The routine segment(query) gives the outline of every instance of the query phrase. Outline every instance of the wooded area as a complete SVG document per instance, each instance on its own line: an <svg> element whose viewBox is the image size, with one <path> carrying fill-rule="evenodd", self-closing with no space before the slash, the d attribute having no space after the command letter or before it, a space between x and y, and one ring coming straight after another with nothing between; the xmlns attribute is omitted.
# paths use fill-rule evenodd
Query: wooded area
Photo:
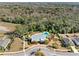
<svg viewBox="0 0 79 59"><path fill-rule="evenodd" d="M6 22L14 23L17 24L21 24L21 26L17 26L17 32L23 33L24 32L31 32L29 31L33 32L40 31L40 32L45 31L47 31L51 33L74 33L79 32L79 5L74 5L60 4L46 3L42 4L44 3L25 3L22 5L23 4L18 4L8 5L10 4L0 6L0 17L1 21Z"/></svg>

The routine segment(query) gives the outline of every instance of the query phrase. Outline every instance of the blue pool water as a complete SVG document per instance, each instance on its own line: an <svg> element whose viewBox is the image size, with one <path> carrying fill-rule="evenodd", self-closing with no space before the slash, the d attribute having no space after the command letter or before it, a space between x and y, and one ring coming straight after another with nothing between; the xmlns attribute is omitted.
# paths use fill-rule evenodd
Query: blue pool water
<svg viewBox="0 0 79 59"><path fill-rule="evenodd" d="M31 36L33 42L34 41L45 41L49 34L48 32L45 32L41 33L35 34Z"/></svg>
<svg viewBox="0 0 79 59"><path fill-rule="evenodd" d="M43 32L43 35L48 36L49 34L49 32Z"/></svg>

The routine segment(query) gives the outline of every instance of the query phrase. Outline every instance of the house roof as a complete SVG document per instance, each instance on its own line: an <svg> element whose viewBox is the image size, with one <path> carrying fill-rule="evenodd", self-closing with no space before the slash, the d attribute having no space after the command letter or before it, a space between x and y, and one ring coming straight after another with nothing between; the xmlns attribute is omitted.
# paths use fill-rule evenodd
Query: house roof
<svg viewBox="0 0 79 59"><path fill-rule="evenodd" d="M72 39L75 44L78 45L79 45L79 38L76 38Z"/></svg>
<svg viewBox="0 0 79 59"><path fill-rule="evenodd" d="M62 41L62 42L64 46L68 46L69 42L70 41L66 38L65 37Z"/></svg>
<svg viewBox="0 0 79 59"><path fill-rule="evenodd" d="M48 35L44 32L45 33L40 33L32 35L31 37L32 41L45 41L47 36Z"/></svg>
<svg viewBox="0 0 79 59"><path fill-rule="evenodd" d="M0 46L6 48L9 43L10 43L10 39L3 37L4 38L0 39Z"/></svg>

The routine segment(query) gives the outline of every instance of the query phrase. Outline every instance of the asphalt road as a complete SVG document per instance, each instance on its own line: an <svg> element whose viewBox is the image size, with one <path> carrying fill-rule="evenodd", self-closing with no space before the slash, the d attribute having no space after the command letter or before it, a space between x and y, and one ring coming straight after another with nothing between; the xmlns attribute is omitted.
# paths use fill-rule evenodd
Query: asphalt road
<svg viewBox="0 0 79 59"><path fill-rule="evenodd" d="M79 56L79 53L75 53L65 52L60 52L52 51L49 49L45 47L39 46L38 45L36 46L31 48L26 50L26 51L15 54L8 54L9 57L9 55L12 56L34 56L34 54L35 53L31 54L32 52L36 52L39 48L42 50L46 57L47 56Z"/></svg>
<svg viewBox="0 0 79 59"><path fill-rule="evenodd" d="M39 50L39 48L44 52L45 56L79 56L79 53L75 53L65 52L60 52L52 51L45 47L41 47L37 46L39 47L35 47L31 49L30 50L25 52L25 55L28 56L32 56L31 53L35 51ZM34 54L33 55L34 57Z"/></svg>

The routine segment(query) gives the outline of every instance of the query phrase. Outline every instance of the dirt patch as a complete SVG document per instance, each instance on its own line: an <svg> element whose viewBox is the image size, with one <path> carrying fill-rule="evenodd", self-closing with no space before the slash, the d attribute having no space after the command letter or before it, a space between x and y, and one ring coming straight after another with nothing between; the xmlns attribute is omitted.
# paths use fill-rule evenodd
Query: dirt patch
<svg viewBox="0 0 79 59"><path fill-rule="evenodd" d="M65 52L70 51L70 49L63 47L62 46L61 42L57 39L56 38L52 38L48 45L48 46L52 46L53 43L56 43L57 45L57 49L51 48L57 51L67 51Z"/></svg>
<svg viewBox="0 0 79 59"><path fill-rule="evenodd" d="M8 51L12 52L19 51L23 50L23 41L19 38L15 38L12 44L11 45L10 50Z"/></svg>
<svg viewBox="0 0 79 59"><path fill-rule="evenodd" d="M0 22L0 26L7 27L5 28L11 30L9 31L13 31L17 28L15 26L19 24L8 23L4 22Z"/></svg>

